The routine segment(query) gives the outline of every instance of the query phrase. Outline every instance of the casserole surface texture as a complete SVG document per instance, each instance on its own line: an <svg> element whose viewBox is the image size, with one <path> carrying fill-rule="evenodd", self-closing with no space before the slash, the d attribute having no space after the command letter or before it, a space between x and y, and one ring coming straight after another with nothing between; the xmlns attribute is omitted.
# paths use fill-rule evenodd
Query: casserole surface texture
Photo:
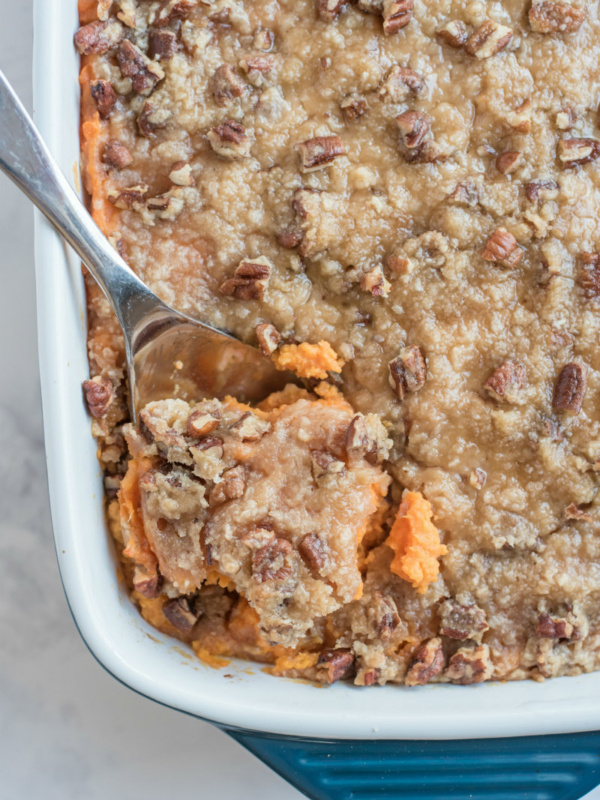
<svg viewBox="0 0 600 800"><path fill-rule="evenodd" d="M600 148L597 110L600 82L598 3L512 2L485 4L398 2L150 2L81 2L76 45L81 54L83 175L96 221L142 279L168 303L257 345L308 381L306 390L290 389L253 410L229 400L216 405L170 400L145 409L140 432L127 425L121 335L98 288L88 284L90 381L84 387L104 470L110 523L133 596L146 621L188 642L205 661L236 655L270 663L275 674L330 682L349 677L359 684L454 682L460 684L577 674L598 669L600 566L597 496L600 449L598 334L600 327Z"/></svg>

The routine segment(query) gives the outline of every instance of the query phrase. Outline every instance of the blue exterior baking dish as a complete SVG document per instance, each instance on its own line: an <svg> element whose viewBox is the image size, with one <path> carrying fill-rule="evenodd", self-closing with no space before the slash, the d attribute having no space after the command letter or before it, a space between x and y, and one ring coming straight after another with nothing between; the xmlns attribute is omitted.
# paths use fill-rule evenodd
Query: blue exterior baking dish
<svg viewBox="0 0 600 800"><path fill-rule="evenodd" d="M232 662L226 670L215 670L197 660L191 651L145 624L119 581L104 523L102 479L79 386L87 371L85 299L80 267L47 223L36 217L36 247L40 362L49 482L57 553L64 587L77 627L97 660L120 681L149 698L218 725L310 797L320 800L370 800L401 797L429 799L456 798L575 800L600 781L600 705L600 673L551 680L544 683L520 682L465 687L446 685L412 688L392 686L364 689L340 683L323 689L307 683L274 678L256 665ZM71 45L78 14L75 0L35 0L35 120L64 173L77 182L79 112L78 59Z"/></svg>

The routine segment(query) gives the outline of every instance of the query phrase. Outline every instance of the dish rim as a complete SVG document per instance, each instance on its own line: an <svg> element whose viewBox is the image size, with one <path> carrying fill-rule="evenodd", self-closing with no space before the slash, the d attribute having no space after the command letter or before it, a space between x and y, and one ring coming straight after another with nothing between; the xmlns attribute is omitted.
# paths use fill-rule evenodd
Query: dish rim
<svg viewBox="0 0 600 800"><path fill-rule="evenodd" d="M267 676L255 662L233 662L226 670L216 671L196 660L182 644L162 635L143 621L118 581L102 509L102 480L79 385L87 375L85 301L79 264L40 214L35 214L35 249L40 371L50 499L58 564L69 607L82 638L98 662L119 681L155 701L221 725L276 734L325 739L446 739L487 738L590 731L600 728L600 672L537 683L527 681L466 687L443 685L414 688L391 686L364 689L340 683L328 688ZM51 151L77 187L79 95L77 59L71 37L77 25L77 0L34 0L34 117Z"/></svg>

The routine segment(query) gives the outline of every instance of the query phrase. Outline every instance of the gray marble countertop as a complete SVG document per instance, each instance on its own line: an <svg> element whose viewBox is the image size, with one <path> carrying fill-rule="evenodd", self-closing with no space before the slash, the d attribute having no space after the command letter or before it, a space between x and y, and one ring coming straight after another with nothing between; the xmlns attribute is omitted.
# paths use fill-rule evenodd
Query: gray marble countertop
<svg viewBox="0 0 600 800"><path fill-rule="evenodd" d="M75 629L64 598L54 554L47 494L37 363L33 253L32 210L28 203L5 178L0 176L0 233L2 284L0 295L0 440L3 446L0 461L0 797L4 800L106 800L146 800L153 797L220 798L227 800L300 800L301 795L225 735L206 724L143 699L116 682L92 658ZM0 31L0 65L27 105L31 108L31 0L3 1L3 16ZM599 788L587 796L587 800L600 800Z"/></svg>

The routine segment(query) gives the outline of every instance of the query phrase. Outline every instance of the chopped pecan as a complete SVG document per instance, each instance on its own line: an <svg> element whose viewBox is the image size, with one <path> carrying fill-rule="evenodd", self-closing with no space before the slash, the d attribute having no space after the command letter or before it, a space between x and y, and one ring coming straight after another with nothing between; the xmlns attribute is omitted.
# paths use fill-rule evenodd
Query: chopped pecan
<svg viewBox="0 0 600 800"><path fill-rule="evenodd" d="M540 200L550 200L555 199L558 195L558 184L553 180L547 179L549 180L541 180L530 182L525 185L525 193L528 200L533 203L536 203Z"/></svg>
<svg viewBox="0 0 600 800"><path fill-rule="evenodd" d="M600 298L600 253L582 253L580 258L581 262L580 279L580 283L583 289L585 296L589 299L596 299Z"/></svg>
<svg viewBox="0 0 600 800"><path fill-rule="evenodd" d="M250 150L252 142L243 125L232 120L226 120L224 123L211 129L207 135L208 140L214 152L228 160L236 160L250 157Z"/></svg>
<svg viewBox="0 0 600 800"><path fill-rule="evenodd" d="M178 161L173 164L169 173L169 178L171 182L178 186L190 187L195 185L195 180L193 175L191 166L188 162L182 161Z"/></svg>
<svg viewBox="0 0 600 800"><path fill-rule="evenodd" d="M188 435L194 438L198 438L205 437L219 426L220 422L220 413L217 407L211 412L202 408L192 410L187 422L187 431Z"/></svg>
<svg viewBox="0 0 600 800"><path fill-rule="evenodd" d="M110 139L106 145L102 157L102 161L110 167L117 169L122 169L130 165L134 159L128 147L115 139Z"/></svg>
<svg viewBox="0 0 600 800"><path fill-rule="evenodd" d="M399 399L403 400L407 392L418 392L424 385L427 378L427 369L426 362L420 347L415 344L401 349L399 355L388 364L390 385L395 391Z"/></svg>
<svg viewBox="0 0 600 800"><path fill-rule="evenodd" d="M249 55L242 57L239 61L240 68L246 73L248 81L255 87L259 87L263 85L265 78L274 68L276 64L276 60L273 55L261 54L256 55Z"/></svg>
<svg viewBox="0 0 600 800"><path fill-rule="evenodd" d="M556 32L569 33L578 31L586 17L586 8L551 0L533 0L529 13L530 26L533 31L539 33L552 33Z"/></svg>
<svg viewBox="0 0 600 800"><path fill-rule="evenodd" d="M200 453L205 455L201 457L204 461L207 458L213 457L218 460L222 458L224 453L223 446L223 441L219 437L213 436L205 436L189 447L193 457L196 456L200 457Z"/></svg>
<svg viewBox="0 0 600 800"><path fill-rule="evenodd" d="M192 10L197 4L197 0L164 0L161 4L150 21L155 27L164 27L176 20L186 19Z"/></svg>
<svg viewBox="0 0 600 800"><path fill-rule="evenodd" d="M557 639L572 639L575 630L574 626L566 618L556 617L544 612L538 615L536 626L536 635L541 638Z"/></svg>
<svg viewBox="0 0 600 800"><path fill-rule="evenodd" d="M467 28L463 21L457 20L453 20L446 23L442 28L437 31L437 35L443 42L456 49L460 48L466 43L468 36Z"/></svg>
<svg viewBox="0 0 600 800"><path fill-rule="evenodd" d="M460 206L473 207L477 205L479 201L479 194L476 186L469 182L465 182L457 185L447 198L450 202Z"/></svg>
<svg viewBox="0 0 600 800"><path fill-rule="evenodd" d="M97 376L92 379L84 381L82 385L85 401L91 416L97 419L105 417L114 398L114 388L111 380L105 377Z"/></svg>
<svg viewBox="0 0 600 800"><path fill-rule="evenodd" d="M369 686L373 685L378 682L381 676L381 670L378 668L373 668L366 670L363 674L363 686Z"/></svg>
<svg viewBox="0 0 600 800"><path fill-rule="evenodd" d="M489 679L493 672L493 666L490 659L489 645L478 645L473 648L461 648L450 658L449 665L445 673L445 677L451 681L460 685L465 685L482 682Z"/></svg>
<svg viewBox="0 0 600 800"><path fill-rule="evenodd" d="M322 479L332 476L338 476L344 473L346 468L345 464L329 451L323 450L314 450L310 452L313 477L318 482Z"/></svg>
<svg viewBox="0 0 600 800"><path fill-rule="evenodd" d="M494 230L487 240L481 255L484 260L501 264L505 266L515 266L521 261L523 254L523 250L517 243L515 237L504 228L501 227Z"/></svg>
<svg viewBox="0 0 600 800"><path fill-rule="evenodd" d="M165 78L165 73L157 63L151 60L129 40L123 40L120 44L117 53L117 60L122 73L126 77L131 78L134 91L139 95L148 96L153 90L158 82Z"/></svg>
<svg viewBox="0 0 600 800"><path fill-rule="evenodd" d="M100 55L106 53L118 44L123 38L125 31L122 25L116 20L113 19L108 21L97 20L81 27L76 33L74 39L75 46L80 54L85 55Z"/></svg>
<svg viewBox="0 0 600 800"><path fill-rule="evenodd" d="M108 190L107 197L110 202L118 208L138 210L145 206L144 198L148 191L149 187L145 184L139 184L122 189Z"/></svg>
<svg viewBox="0 0 600 800"><path fill-rule="evenodd" d="M383 15L383 0L358 0L358 6L360 10L367 13Z"/></svg>
<svg viewBox="0 0 600 800"><path fill-rule="evenodd" d="M158 61L167 61L173 58L178 48L178 40L175 32L168 30L151 30L149 34L148 43L148 54L149 58Z"/></svg>
<svg viewBox="0 0 600 800"><path fill-rule="evenodd" d="M361 280L361 289L371 293L373 297L387 297L391 289L391 284L386 279L383 271L383 267L379 264L364 274Z"/></svg>
<svg viewBox="0 0 600 800"><path fill-rule="evenodd" d="M315 572L318 573L322 570L326 563L328 550L327 546L323 540L315 533L311 533L304 536L298 546L298 551L301 557L308 567Z"/></svg>
<svg viewBox="0 0 600 800"><path fill-rule="evenodd" d="M513 32L511 28L502 25L492 20L488 19L468 38L465 47L466 51L471 55L479 59L489 58L504 49L508 45L512 38Z"/></svg>
<svg viewBox="0 0 600 800"><path fill-rule="evenodd" d="M231 426L230 431L244 442L254 442L260 440L271 428L271 424L253 412L245 412L242 416L235 424Z"/></svg>
<svg viewBox="0 0 600 800"><path fill-rule="evenodd" d="M253 45L254 49L266 52L270 51L273 47L274 39L273 33L267 29L263 29L256 32L253 41Z"/></svg>
<svg viewBox="0 0 600 800"><path fill-rule="evenodd" d="M386 263L389 269L393 272L402 275L409 275L414 269L414 262L403 253L398 251L393 251L386 256Z"/></svg>
<svg viewBox="0 0 600 800"><path fill-rule="evenodd" d="M127 27L135 29L137 25L136 9L135 0L118 0L117 4L119 8L117 12L117 18Z"/></svg>
<svg viewBox="0 0 600 800"><path fill-rule="evenodd" d="M559 130L566 131L572 130L576 120L576 116L574 111L572 108L568 107L557 113L555 121L556 126Z"/></svg>
<svg viewBox="0 0 600 800"><path fill-rule="evenodd" d="M411 20L414 4L414 0L384 0L383 5L383 29L385 34L394 34L408 25Z"/></svg>
<svg viewBox="0 0 600 800"><path fill-rule="evenodd" d="M169 622L177 629L186 635L191 633L195 625L201 616L202 612L194 598L180 597L165 603L162 609L164 615Z"/></svg>
<svg viewBox="0 0 600 800"><path fill-rule="evenodd" d="M400 623L400 619L395 601L389 596L377 590L373 595L367 607L367 619L370 627L379 638L383 641L388 641Z"/></svg>
<svg viewBox="0 0 600 800"><path fill-rule="evenodd" d="M277 349L282 340L281 335L274 325L267 323L260 323L255 330L259 346L264 355L269 356L273 354Z"/></svg>
<svg viewBox="0 0 600 800"><path fill-rule="evenodd" d="M479 468L475 468L470 474L469 479L470 484L476 489L481 489L484 487L487 480L487 473L483 469Z"/></svg>
<svg viewBox="0 0 600 800"><path fill-rule="evenodd" d="M557 378L554 389L552 403L552 407L556 410L562 410L575 415L580 412L587 389L587 384L588 368L585 364L577 362L570 362L563 367Z"/></svg>
<svg viewBox="0 0 600 800"><path fill-rule="evenodd" d="M511 403L517 403L521 393L526 384L527 378L526 368L522 363L512 360L508 360L501 364L484 383L484 389L496 400Z"/></svg>
<svg viewBox="0 0 600 800"><path fill-rule="evenodd" d="M421 75L417 72L407 67L403 67L396 65L389 72L385 79L380 85L378 89L379 98L384 102L399 103L404 101L408 98L410 94L417 95L423 90L425 83Z"/></svg>
<svg viewBox="0 0 600 800"><path fill-rule="evenodd" d="M233 277L226 279L220 287L221 293L242 300L248 300L255 299L263 302L265 293L274 265L268 258L262 256L255 259L242 260L236 269Z"/></svg>
<svg viewBox="0 0 600 800"><path fill-rule="evenodd" d="M366 99L364 96L357 94L349 94L340 101L340 107L342 110L346 121L353 121L365 115L368 110L368 104Z"/></svg>
<svg viewBox="0 0 600 800"><path fill-rule="evenodd" d="M214 484L209 496L209 502L211 506L221 505L226 502L242 497L244 493L246 485L246 469L242 465L238 465L223 472L220 482Z"/></svg>
<svg viewBox="0 0 600 800"><path fill-rule="evenodd" d="M418 161L428 163L436 161L441 157L437 147L429 137L431 130L430 120L422 111L408 110L399 115L396 120L400 135L400 144L405 160L411 162Z"/></svg>
<svg viewBox="0 0 600 800"><path fill-rule="evenodd" d="M103 80L99 80L91 83L90 87L91 95L95 102L101 117L105 119L110 115L117 101L117 95L109 81Z"/></svg>
<svg viewBox="0 0 600 800"><path fill-rule="evenodd" d="M509 151L499 154L496 160L496 168L503 174L509 174L515 171L521 164L523 160L523 154L518 151Z"/></svg>
<svg viewBox="0 0 600 800"><path fill-rule="evenodd" d="M317 662L317 669L324 679L329 683L333 683L339 680L350 678L354 673L354 666L355 658L350 649L344 648L336 648L322 651Z"/></svg>
<svg viewBox="0 0 600 800"><path fill-rule="evenodd" d="M175 186L167 192L148 199L146 204L148 209L156 214L161 220L172 221L176 219L183 209L185 204L183 199L180 195L181 190Z"/></svg>
<svg viewBox="0 0 600 800"><path fill-rule="evenodd" d="M148 138L152 138L157 130L164 128L172 115L172 111L158 107L150 101L146 100L143 105L137 120L138 127L143 136Z"/></svg>
<svg viewBox="0 0 600 800"><path fill-rule="evenodd" d="M339 14L348 0L318 0L318 15L321 20L328 22L332 22Z"/></svg>
<svg viewBox="0 0 600 800"><path fill-rule="evenodd" d="M475 605L463 605L452 599L447 599L441 603L439 609L440 635L463 641L467 639L472 639L477 637L489 628L484 610Z"/></svg>
<svg viewBox="0 0 600 800"><path fill-rule="evenodd" d="M247 86L245 82L236 72L230 64L223 64L216 69L209 82L209 86L217 105L224 107L230 104L234 99L242 96L246 90Z"/></svg>
<svg viewBox="0 0 600 800"><path fill-rule="evenodd" d="M561 139L558 144L558 152L559 160L567 166L582 164L587 163L600 157L600 141L590 138L574 138Z"/></svg>
<svg viewBox="0 0 600 800"><path fill-rule="evenodd" d="M574 503L571 503L565 510L565 520L577 520L591 522L594 520L591 514L578 506Z"/></svg>
<svg viewBox="0 0 600 800"><path fill-rule="evenodd" d="M159 596L162 583L162 577L158 572L150 573L144 568L137 564L134 569L133 582L133 586L136 591L148 598L153 599Z"/></svg>
<svg viewBox="0 0 600 800"><path fill-rule="evenodd" d="M346 448L349 456L360 459L366 456L373 448L374 443L369 435L364 417L361 413L354 415L346 431Z"/></svg>
<svg viewBox="0 0 600 800"><path fill-rule="evenodd" d="M97 5L97 15L98 19L104 21L108 19L110 9L113 3L113 0L98 0Z"/></svg>
<svg viewBox="0 0 600 800"><path fill-rule="evenodd" d="M292 572L293 547L289 541L280 537L275 537L272 541L255 551L252 557L252 575L255 580L260 583L274 580L278 581L287 579Z"/></svg>
<svg viewBox="0 0 600 800"><path fill-rule="evenodd" d="M340 137L336 135L329 136L318 136L300 143L297 147L300 156L301 166L301 171L306 173L329 167L337 157L344 155L346 151L343 143Z"/></svg>
<svg viewBox="0 0 600 800"><path fill-rule="evenodd" d="M294 226L290 226L277 234L277 242L283 247L287 249L292 249L298 246L301 242L303 238L303 231L299 228Z"/></svg>
<svg viewBox="0 0 600 800"><path fill-rule="evenodd" d="M409 686L424 685L436 677L442 672L444 665L444 658L441 639L437 637L431 639L427 642L418 648L405 676L405 684Z"/></svg>

